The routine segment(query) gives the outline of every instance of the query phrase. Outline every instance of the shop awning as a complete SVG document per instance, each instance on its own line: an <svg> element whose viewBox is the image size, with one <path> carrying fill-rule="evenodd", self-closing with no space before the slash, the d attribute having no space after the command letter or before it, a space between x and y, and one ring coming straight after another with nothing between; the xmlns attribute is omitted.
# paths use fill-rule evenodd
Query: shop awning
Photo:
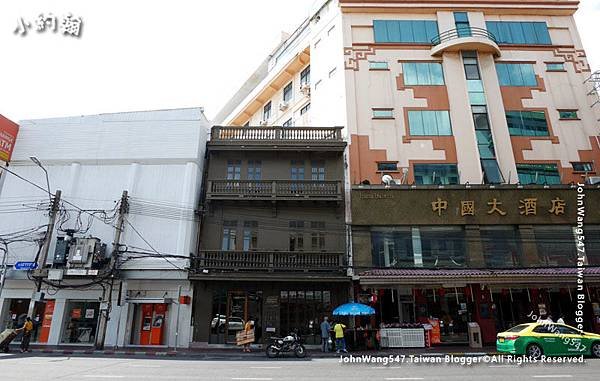
<svg viewBox="0 0 600 381"><path fill-rule="evenodd" d="M481 282L489 284L534 284L538 283L565 284L576 286L580 270L575 267L570 268L531 268L509 269L383 269L373 269L359 273L360 283L366 285L424 285L434 283L477 283ZM583 268L583 278L585 284L600 283L600 266Z"/></svg>

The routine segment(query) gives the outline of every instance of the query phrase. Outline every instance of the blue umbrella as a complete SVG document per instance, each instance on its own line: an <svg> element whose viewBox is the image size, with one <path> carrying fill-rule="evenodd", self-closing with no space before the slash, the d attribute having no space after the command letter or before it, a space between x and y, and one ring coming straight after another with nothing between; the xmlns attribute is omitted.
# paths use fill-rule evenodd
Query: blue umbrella
<svg viewBox="0 0 600 381"><path fill-rule="evenodd" d="M359 303L348 303L341 305L334 309L333 315L342 316L357 316L374 315L375 311L372 307Z"/></svg>

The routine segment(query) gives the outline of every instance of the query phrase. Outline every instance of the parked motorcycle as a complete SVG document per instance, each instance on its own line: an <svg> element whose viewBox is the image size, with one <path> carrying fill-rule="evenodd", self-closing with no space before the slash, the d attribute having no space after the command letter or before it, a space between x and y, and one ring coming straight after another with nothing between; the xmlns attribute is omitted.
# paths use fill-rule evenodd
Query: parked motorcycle
<svg viewBox="0 0 600 381"><path fill-rule="evenodd" d="M306 355L306 351L304 346L302 345L300 337L295 333L291 333L287 336L283 337L271 337L272 343L268 345L266 349L266 353L269 358L277 357L284 353L288 353L293 352L296 357L300 358L304 358Z"/></svg>

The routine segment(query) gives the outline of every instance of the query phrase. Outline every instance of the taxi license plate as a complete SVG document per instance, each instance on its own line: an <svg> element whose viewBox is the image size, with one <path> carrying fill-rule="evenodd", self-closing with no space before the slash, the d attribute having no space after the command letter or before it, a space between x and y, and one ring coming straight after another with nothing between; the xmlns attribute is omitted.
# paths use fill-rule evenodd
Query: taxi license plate
<svg viewBox="0 0 600 381"><path fill-rule="evenodd" d="M502 343L506 340L503 338L499 338L499 342Z"/></svg>

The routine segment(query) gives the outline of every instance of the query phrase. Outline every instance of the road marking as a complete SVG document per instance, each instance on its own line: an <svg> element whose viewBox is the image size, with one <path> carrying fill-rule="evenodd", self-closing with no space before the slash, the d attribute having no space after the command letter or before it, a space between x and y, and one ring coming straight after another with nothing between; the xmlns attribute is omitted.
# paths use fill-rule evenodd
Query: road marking
<svg viewBox="0 0 600 381"><path fill-rule="evenodd" d="M121 375L85 375L82 377L91 378L125 378L125 376Z"/></svg>
<svg viewBox="0 0 600 381"><path fill-rule="evenodd" d="M517 365L490 365L489 368L515 368L520 367Z"/></svg>
<svg viewBox="0 0 600 381"><path fill-rule="evenodd" d="M385 378L385 380L390 380L388 381L397 380L422 380L425 378L417 377L407 377L405 378Z"/></svg>
<svg viewBox="0 0 600 381"><path fill-rule="evenodd" d="M249 368L253 369L280 369L283 367L277 366L254 366Z"/></svg>
<svg viewBox="0 0 600 381"><path fill-rule="evenodd" d="M247 380L264 381L262 380L267 381L272 380L272 378L230 378L233 380Z"/></svg>
<svg viewBox="0 0 600 381"><path fill-rule="evenodd" d="M571 378L574 376L570 375L534 375L531 377L536 378Z"/></svg>

